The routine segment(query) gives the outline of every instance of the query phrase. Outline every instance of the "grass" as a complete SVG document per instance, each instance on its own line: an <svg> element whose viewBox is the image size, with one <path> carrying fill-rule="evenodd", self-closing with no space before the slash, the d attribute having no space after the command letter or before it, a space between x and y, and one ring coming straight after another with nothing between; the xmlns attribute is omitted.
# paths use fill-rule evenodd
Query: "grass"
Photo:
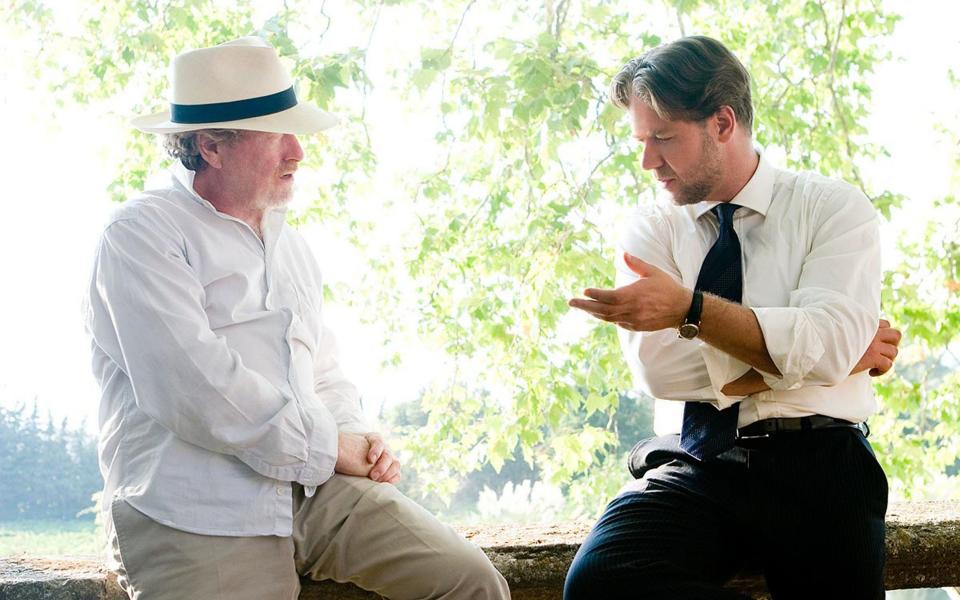
<svg viewBox="0 0 960 600"><path fill-rule="evenodd" d="M102 556L103 537L102 530L91 520L57 521L47 520L0 521L0 557L11 556L46 556L81 555Z"/></svg>

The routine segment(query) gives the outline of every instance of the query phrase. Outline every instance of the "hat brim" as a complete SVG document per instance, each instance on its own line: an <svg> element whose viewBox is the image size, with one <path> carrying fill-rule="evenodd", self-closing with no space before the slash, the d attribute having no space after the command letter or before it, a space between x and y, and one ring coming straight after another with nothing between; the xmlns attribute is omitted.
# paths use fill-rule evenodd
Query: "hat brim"
<svg viewBox="0 0 960 600"><path fill-rule="evenodd" d="M300 103L284 111L266 115L231 121L208 123L196 123L188 124L171 122L169 110L132 119L131 124L139 130L148 133L167 134L209 129L237 129L278 133L301 134L310 134L319 132L337 125L339 120L336 116L309 104Z"/></svg>

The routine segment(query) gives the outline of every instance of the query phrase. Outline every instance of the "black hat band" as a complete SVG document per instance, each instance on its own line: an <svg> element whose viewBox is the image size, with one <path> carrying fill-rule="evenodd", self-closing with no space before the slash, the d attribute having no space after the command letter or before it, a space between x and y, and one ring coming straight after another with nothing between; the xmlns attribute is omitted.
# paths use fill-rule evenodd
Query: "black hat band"
<svg viewBox="0 0 960 600"><path fill-rule="evenodd" d="M293 86L280 92L255 98L227 102L187 105L170 103L171 122L183 124L214 123L232 121L277 113L291 108L297 104L297 99Z"/></svg>

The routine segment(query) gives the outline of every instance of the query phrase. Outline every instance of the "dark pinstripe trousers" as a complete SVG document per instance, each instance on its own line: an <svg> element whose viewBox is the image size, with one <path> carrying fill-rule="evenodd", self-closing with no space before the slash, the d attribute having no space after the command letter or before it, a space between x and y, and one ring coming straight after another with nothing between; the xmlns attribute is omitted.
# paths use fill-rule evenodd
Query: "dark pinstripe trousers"
<svg viewBox="0 0 960 600"><path fill-rule="evenodd" d="M639 469L645 473L611 502L575 556L565 581L564 599L728 599L744 597L722 586L745 565L761 568L773 599L883 599L884 528L888 489L886 478L862 432L848 427L779 434L761 440L745 440L713 462L699 462L679 450L677 435L650 439L656 449Z"/></svg>

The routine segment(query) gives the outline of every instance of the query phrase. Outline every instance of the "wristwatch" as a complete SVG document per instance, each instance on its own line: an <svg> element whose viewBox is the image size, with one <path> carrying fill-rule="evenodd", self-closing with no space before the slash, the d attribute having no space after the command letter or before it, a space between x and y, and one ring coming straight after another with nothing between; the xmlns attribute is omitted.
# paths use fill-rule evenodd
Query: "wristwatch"
<svg viewBox="0 0 960 600"><path fill-rule="evenodd" d="M694 290L692 301L684 322L678 329L679 337L690 340L696 338L700 332L700 325L703 300L703 293L699 290Z"/></svg>

